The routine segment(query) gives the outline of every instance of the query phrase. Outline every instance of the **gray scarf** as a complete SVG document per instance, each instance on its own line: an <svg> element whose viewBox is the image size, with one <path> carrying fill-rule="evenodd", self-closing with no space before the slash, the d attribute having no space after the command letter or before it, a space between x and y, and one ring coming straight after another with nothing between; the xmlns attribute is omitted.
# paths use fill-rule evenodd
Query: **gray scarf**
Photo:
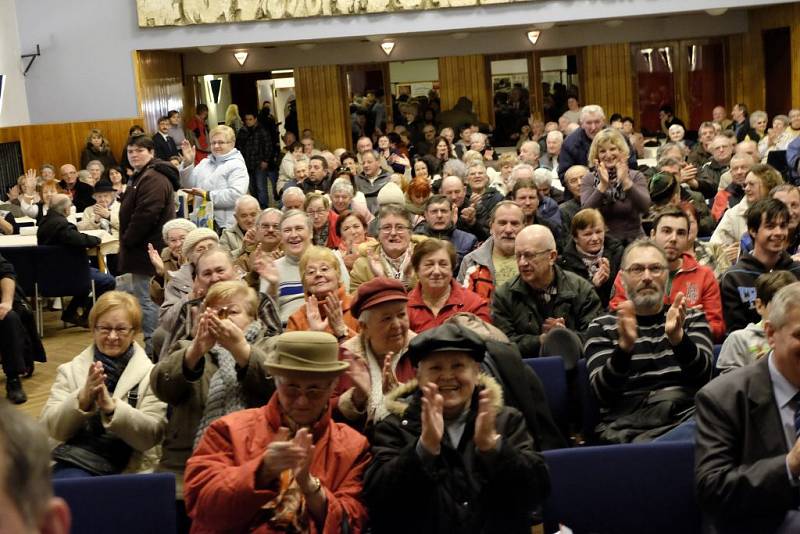
<svg viewBox="0 0 800 534"><path fill-rule="evenodd" d="M230 413L246 408L246 404L243 391L237 375L236 362L231 353L217 343L209 352L217 360L218 368L209 381L208 393L203 415L198 427L193 446L196 448L206 429L215 420ZM246 341L251 345L263 329L260 321L256 320L251 323L244 332Z"/></svg>

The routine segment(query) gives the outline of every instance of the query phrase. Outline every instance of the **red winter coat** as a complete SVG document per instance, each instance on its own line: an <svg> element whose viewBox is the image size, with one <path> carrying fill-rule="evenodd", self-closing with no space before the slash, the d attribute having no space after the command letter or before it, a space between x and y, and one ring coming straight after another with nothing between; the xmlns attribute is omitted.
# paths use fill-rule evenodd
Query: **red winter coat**
<svg viewBox="0 0 800 534"><path fill-rule="evenodd" d="M491 319L488 301L483 297L468 289L462 287L452 279L450 296L436 317L423 301L421 288L419 284L410 292L407 306L411 331L418 333L442 325L450 316L463 312L473 313L484 321L491 324Z"/></svg>
<svg viewBox="0 0 800 534"><path fill-rule="evenodd" d="M682 266L673 279L671 289L665 297L665 304L670 305L677 293L683 292L688 307L702 306L714 338L715 342L720 342L725 335L725 325L722 312L720 288L712 270L705 266L699 265L696 259L690 255L684 253ZM615 311L621 302L627 300L627 296L621 280L622 271L619 272L615 280L613 295L609 304L610 311Z"/></svg>
<svg viewBox="0 0 800 534"><path fill-rule="evenodd" d="M216 420L210 425L186 466L184 482L184 495L187 511L193 522L191 533L242 532L267 533L275 532L266 525L253 525L253 521L263 506L277 496L275 484L262 488L255 487L256 473L261 464L264 451L282 425L278 400L276 393L266 406L235 412ZM362 532L368 512L361 500L362 476L371 459L367 439L348 426L331 421L330 409L313 428L315 450L310 469L311 475L319 478L327 498L327 512L324 525L319 530L311 520L311 533L339 534L344 519L350 524L350 532Z"/></svg>

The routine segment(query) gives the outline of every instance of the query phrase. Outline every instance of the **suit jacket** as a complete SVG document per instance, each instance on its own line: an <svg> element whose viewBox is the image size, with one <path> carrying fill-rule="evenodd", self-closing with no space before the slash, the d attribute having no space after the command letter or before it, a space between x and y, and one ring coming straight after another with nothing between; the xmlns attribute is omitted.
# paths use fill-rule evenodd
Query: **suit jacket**
<svg viewBox="0 0 800 534"><path fill-rule="evenodd" d="M717 378L701 389L696 398L696 488L699 505L707 515L709 532L773 532L782 522L787 511L797 508L800 503L800 490L790 484L785 463L788 450L779 412L775 400L768 365L768 358L764 356L760 361Z"/></svg>
<svg viewBox="0 0 800 534"><path fill-rule="evenodd" d="M178 155L178 148L173 138L169 136L165 139L163 135L159 132L156 132L152 137L154 144L155 158L161 160L168 161L173 156Z"/></svg>
<svg viewBox="0 0 800 534"><path fill-rule="evenodd" d="M71 247L82 248L95 247L100 244L101 239L97 237L81 233L76 226L68 221L65 216L51 209L42 220L37 230L37 240L39 245L61 245Z"/></svg>

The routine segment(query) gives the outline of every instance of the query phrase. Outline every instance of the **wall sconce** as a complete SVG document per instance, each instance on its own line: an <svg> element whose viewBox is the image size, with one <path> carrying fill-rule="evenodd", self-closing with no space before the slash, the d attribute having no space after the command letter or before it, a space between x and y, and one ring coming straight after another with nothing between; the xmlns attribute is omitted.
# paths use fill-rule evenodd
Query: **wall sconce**
<svg viewBox="0 0 800 534"><path fill-rule="evenodd" d="M533 30L527 32L527 38L530 42L531 44L535 46L540 36L541 32L540 30Z"/></svg>
<svg viewBox="0 0 800 534"><path fill-rule="evenodd" d="M388 40L383 42L380 46L384 53L388 56L390 56L395 46L395 42L391 40Z"/></svg>
<svg viewBox="0 0 800 534"><path fill-rule="evenodd" d="M645 48L640 51L647 66L649 72L653 73L653 63L652 58L653 48Z"/></svg>
<svg viewBox="0 0 800 534"><path fill-rule="evenodd" d="M233 54L240 66L243 66L248 56L248 52L244 51L240 51Z"/></svg>

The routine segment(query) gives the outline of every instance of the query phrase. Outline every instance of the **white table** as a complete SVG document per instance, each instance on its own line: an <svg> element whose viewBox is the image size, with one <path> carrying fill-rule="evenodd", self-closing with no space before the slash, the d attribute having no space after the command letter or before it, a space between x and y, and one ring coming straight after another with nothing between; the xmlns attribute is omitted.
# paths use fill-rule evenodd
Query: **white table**
<svg viewBox="0 0 800 534"><path fill-rule="evenodd" d="M113 236L103 230L85 230L81 233L101 238L99 247L88 249L87 252L91 255L98 255L98 266L101 271L105 271L105 261L104 256L108 254L114 254L118 253L119 243L118 237ZM0 236L0 248L15 247L33 247L38 246L38 240L36 235L9 235L5 236Z"/></svg>

